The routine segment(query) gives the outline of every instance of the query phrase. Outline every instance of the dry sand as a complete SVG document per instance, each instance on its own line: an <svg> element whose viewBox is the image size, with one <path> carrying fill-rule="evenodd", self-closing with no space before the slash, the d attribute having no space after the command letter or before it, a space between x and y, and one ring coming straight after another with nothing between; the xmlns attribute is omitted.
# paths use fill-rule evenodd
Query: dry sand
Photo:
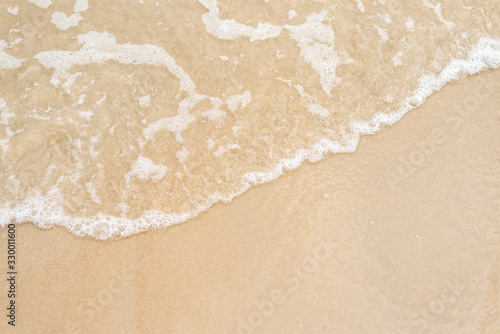
<svg viewBox="0 0 500 334"><path fill-rule="evenodd" d="M18 287L16 328L9 328L5 314L0 323L0 332L41 333L437 333L500 333L500 227L498 219L499 185L500 69L465 79L447 86L397 124L374 136L364 137L355 153L332 156L316 164L309 164L269 184L252 189L229 204L220 204L190 222L161 231L149 232L122 240L101 242L89 239L78 239L63 229L41 230L30 224L17 226ZM4 278L6 270L5 229L3 229L0 267ZM1 289L0 302L4 314L7 305L6 289Z"/></svg>

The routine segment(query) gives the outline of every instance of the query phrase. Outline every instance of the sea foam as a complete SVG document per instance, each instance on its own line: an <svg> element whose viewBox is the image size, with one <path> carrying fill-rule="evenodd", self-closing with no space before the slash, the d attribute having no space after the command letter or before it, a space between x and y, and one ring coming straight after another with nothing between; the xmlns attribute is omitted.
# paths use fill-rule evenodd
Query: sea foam
<svg viewBox="0 0 500 334"><path fill-rule="evenodd" d="M311 145L309 149L302 149L295 152L290 158L282 160L268 172L249 172L244 174L241 188L237 191L228 196L212 195L205 204L188 213L169 214L156 210L149 210L143 213L140 217L132 219L125 216L113 216L100 213L91 217L77 217L71 216L64 212L62 195L55 187L45 194L36 194L13 206L0 206L0 225L4 226L12 222L21 222L28 221L35 222L39 227L48 228L58 225L63 226L76 235L81 236L90 236L100 239L117 238L124 237L146 231L152 227L165 227L184 222L199 215L218 202L229 202L235 197L243 193L253 186L269 182L284 174L284 172L296 169L305 161L318 162L328 154L335 153L348 153L356 150L361 135L372 134L377 132L384 126L392 125L402 118L406 113L420 105L434 92L440 89L446 84L464 75L472 75L488 69L498 68L500 64L500 40L481 38L478 43L474 45L465 59L452 59L438 75L424 75L420 78L418 88L414 90L413 94L402 102L400 108L394 112L376 114L374 118L367 122L352 122L350 133L346 133L341 143L325 139ZM129 174L144 179L160 180L164 175L167 167L157 166L148 158L140 157Z"/></svg>
<svg viewBox="0 0 500 334"><path fill-rule="evenodd" d="M302 7L275 8L273 2L251 7L252 15L213 0L201 0L178 15L170 3L138 3L137 27L124 25L119 16L108 17L105 21L90 16L89 3L84 0L75 0L72 13L50 1L30 0L32 4L19 4L18 17L29 8L51 18L36 22L41 37L33 35L29 23L19 29L15 25L0 43L0 65L1 75L0 118L1 180L0 224L31 222L42 228L63 226L77 236L89 236L99 239L117 239L155 228L162 228L187 221L219 202L229 202L255 185L267 183L309 161L316 163L330 154L355 152L362 135L371 135L397 122L409 111L419 106L432 94L450 82L500 65L500 46L494 18L481 26L487 18L447 3L415 2L421 16L390 1L374 6L364 1L311 3ZM36 40L53 34L69 44L68 49L41 49ZM27 45L33 47L31 59L26 55Z"/></svg>

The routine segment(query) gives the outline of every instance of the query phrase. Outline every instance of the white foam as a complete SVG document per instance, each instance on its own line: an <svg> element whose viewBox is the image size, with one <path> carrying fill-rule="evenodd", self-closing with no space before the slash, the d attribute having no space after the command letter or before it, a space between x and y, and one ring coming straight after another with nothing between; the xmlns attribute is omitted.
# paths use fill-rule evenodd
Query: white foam
<svg viewBox="0 0 500 334"><path fill-rule="evenodd" d="M330 114L330 112L325 108L318 103L311 103L310 105L309 103L308 109L311 113L316 114L322 117L328 117Z"/></svg>
<svg viewBox="0 0 500 334"><path fill-rule="evenodd" d="M381 19L383 19L386 23L390 24L388 23L392 23L392 20L390 16L386 14L382 14L384 15L379 15Z"/></svg>
<svg viewBox="0 0 500 334"><path fill-rule="evenodd" d="M426 98L449 82L457 79L464 74L471 75L490 68L498 68L500 64L500 40L481 38L477 44L471 48L466 59L454 59L445 66L439 74L426 74L422 75L418 86L408 98L401 102L398 109L388 114L378 113L368 122L352 122L350 128L345 130L340 141L334 141L324 138L304 149L297 150L290 158L282 160L267 172L250 172L245 174L241 181L241 188L229 195L214 194L192 212L165 213L155 210L145 211L140 217L133 219L125 217L126 206L122 205L123 216L116 216L100 213L90 217L73 217L65 214L62 195L55 187L45 194L36 193L11 208L8 203L0 203L0 225L5 226L13 220L20 222L31 221L41 227L46 228L56 225L64 226L77 236L92 236L99 239L120 238L148 230L153 225L169 226L186 221L211 207L216 202L228 202L254 185L274 180L286 171L298 168L306 160L313 162L319 161L328 153L352 152L356 149L361 135L372 134L380 130L382 126L392 125L410 110L422 104ZM134 164L128 176L152 180L157 182L166 176L167 167L155 164L150 159L140 156ZM224 149L237 149L236 144L229 144L220 149L220 155ZM213 148L215 143L208 139L207 144ZM4 106L6 101L0 101Z"/></svg>
<svg viewBox="0 0 500 334"><path fill-rule="evenodd" d="M100 140L99 136L97 135L93 135L95 136L90 137L89 142L90 146L89 151L89 153L93 158L97 156L100 152L100 150L96 151L95 148L95 144L99 142Z"/></svg>
<svg viewBox="0 0 500 334"><path fill-rule="evenodd" d="M181 132L187 128L196 118L192 115L188 114L194 105L207 97L196 93L196 86L190 77L163 48L149 44L138 45L134 44L117 44L115 36L107 32L100 33L94 31L78 36L78 42L84 45L77 51L43 51L34 56L44 67L55 69L50 82L57 87L61 84L60 80L74 64L83 65L95 63L103 63L107 61L115 61L125 64L145 64L157 66L165 66L169 72L179 79L180 92L184 91L188 93L188 97L179 102L178 115L168 118L161 119L149 125L144 131L145 141L140 142L141 146L154 137L155 133L165 128L175 133L177 141L182 142Z"/></svg>
<svg viewBox="0 0 500 334"><path fill-rule="evenodd" d="M5 40L0 40L0 69L12 69L16 68L21 67L24 60L25 59L19 59L8 54L3 50L9 46Z"/></svg>
<svg viewBox="0 0 500 334"><path fill-rule="evenodd" d="M216 37L222 39L231 40L241 36L244 36L249 38L251 42L258 40L264 40L270 38L274 38L281 34L282 28L268 23L258 23L257 28L255 28L239 23L232 19L221 20L219 17L219 10L217 6L217 0L198 0L209 12L202 15L202 21L205 25L207 32Z"/></svg>
<svg viewBox="0 0 500 334"><path fill-rule="evenodd" d="M117 44L115 36L105 31L102 33L93 31L77 36L79 44L83 44L80 50L76 51L42 51L34 56L45 68L55 68L52 83L58 83L57 77L74 65L83 65L95 63L102 63L108 61L115 61L125 64L144 64L160 66L161 65L166 66L170 72L180 80L181 90L189 92L193 91L195 87L194 82L164 49L150 44L136 45L138 44Z"/></svg>
<svg viewBox="0 0 500 334"><path fill-rule="evenodd" d="M150 94L147 95L139 98L139 105L144 108L149 107L151 103L151 98Z"/></svg>
<svg viewBox="0 0 500 334"><path fill-rule="evenodd" d="M241 109L244 109L252 100L250 91L247 90L246 92L240 95L235 95L230 97L226 99L225 103L227 104L229 110L233 112L234 113L237 109L239 104Z"/></svg>
<svg viewBox="0 0 500 334"><path fill-rule="evenodd" d="M426 74L421 77L419 84L410 97L401 102L399 109L389 114L381 113L376 114L369 122L353 121L348 132L344 134L341 142L336 142L325 138L306 149L297 150L291 158L280 161L274 169L269 172L252 172L244 174L243 179L245 184L244 191L252 186L269 182L283 175L285 171L296 169L305 161L316 162L322 159L327 153L349 153L356 150L361 136L375 133L380 131L381 127L395 124L409 111L419 106L433 93L439 90L448 83L459 78L461 74L473 75L485 70L500 67L500 39L482 38L471 48L467 59L455 59L448 63L438 75Z"/></svg>
<svg viewBox="0 0 500 334"><path fill-rule="evenodd" d="M149 158L143 156L139 156L133 165L131 170L125 175L128 182L132 177L136 177L143 180L151 180L157 182L164 178L167 172L167 167L163 165L156 164Z"/></svg>
<svg viewBox="0 0 500 334"><path fill-rule="evenodd" d="M423 5L434 10L434 12L440 21L444 23L448 29L451 29L456 25L452 22L448 21L443 18L442 13L441 3L435 4L433 4L427 0L422 0Z"/></svg>
<svg viewBox="0 0 500 334"><path fill-rule="evenodd" d="M6 136L5 138L0 140L0 146L2 149L2 153L1 158L3 162L5 159L5 155L9 148L8 149L8 144L10 140L10 139L14 134L10 128L9 125L9 118L11 118L15 117L15 116L14 112L10 111L10 109L7 105L6 101L2 98L0 98L0 125L6 126L5 127Z"/></svg>
<svg viewBox="0 0 500 334"><path fill-rule="evenodd" d="M180 161L178 162L184 163L187 159L189 155L189 151L185 148L182 149L177 151L176 154L176 158Z"/></svg>
<svg viewBox="0 0 500 334"><path fill-rule="evenodd" d="M395 66L401 66L402 64L402 62L400 58L403 54L403 52L402 51L398 51L395 55L391 57L392 62L394 65Z"/></svg>
<svg viewBox="0 0 500 334"><path fill-rule="evenodd" d="M77 104L83 104L84 100L85 102L86 94L81 94L83 95L80 95L78 99Z"/></svg>
<svg viewBox="0 0 500 334"><path fill-rule="evenodd" d="M328 117L330 114L330 112L320 104L316 102L312 96L306 93L302 85L298 84L293 85L297 91L303 99L303 102L307 108L309 112L319 115L322 117Z"/></svg>
<svg viewBox="0 0 500 334"><path fill-rule="evenodd" d="M93 111L77 111L78 116L83 119L86 119L87 121L91 121L94 115Z"/></svg>
<svg viewBox="0 0 500 334"><path fill-rule="evenodd" d="M65 31L72 27L73 27L77 26L82 19L83 19L81 15L77 14L72 14L72 15L68 17L65 13L56 11L52 14L51 21L58 29Z"/></svg>
<svg viewBox="0 0 500 334"><path fill-rule="evenodd" d="M334 32L331 26L322 22L328 17L324 10L319 13L315 13L307 17L305 23L301 25L285 25L284 28L290 31L291 37L298 41L302 56L320 74L320 81L325 92L329 95L334 86L341 80L335 76L336 69L340 62L338 55L333 46ZM256 28L251 27L237 22L231 19L220 20L219 15L219 11L216 0L198 0L209 12L202 15L202 20L206 27L207 32L221 39L226 39L231 40L241 36L246 36L252 41L274 38L280 35L283 27L259 22ZM294 11L290 11L291 14L293 17Z"/></svg>
<svg viewBox="0 0 500 334"><path fill-rule="evenodd" d="M299 94L302 98L301 103L307 108L310 113L316 114L322 117L328 117L330 114L329 110L322 106L320 103L316 102L314 98L310 95L306 93L302 85L298 84L294 84L291 80L284 79L280 77L276 77L277 80L288 84L288 86L296 89Z"/></svg>
<svg viewBox="0 0 500 334"><path fill-rule="evenodd" d="M360 11L360 12L364 13L365 12L365 8L363 2L360 0L356 0L356 4L358 8Z"/></svg>
<svg viewBox="0 0 500 334"><path fill-rule="evenodd" d="M52 3L52 1L50 0L29 0L29 2L43 9L47 9Z"/></svg>
<svg viewBox="0 0 500 334"><path fill-rule="evenodd" d="M413 91L412 95L401 102L399 109L391 113L378 113L368 122L355 121L351 123L351 130L358 135L373 134L379 131L381 127L395 124L398 121L410 110L419 106L433 93L441 89L445 85L450 82L458 79L462 74L471 75L476 74L487 69L493 69L500 66L500 40L483 37L470 50L466 59L454 59L445 66L438 75L432 74L426 74L421 76L417 88Z"/></svg>
<svg viewBox="0 0 500 334"><path fill-rule="evenodd" d="M15 117L15 116L14 112L10 111L9 107L7 105L6 101L2 98L0 98L0 112L1 110L0 119L0 125L9 125L9 118L11 118Z"/></svg>
<svg viewBox="0 0 500 334"><path fill-rule="evenodd" d="M163 129L166 129L174 133L175 137L178 142L182 143L183 141L181 134L188 126L196 120L196 117L190 114L186 114L182 115L181 114L167 118L163 118L153 123L149 124L147 128L143 130L143 134L146 142L152 139L157 132ZM141 145L145 145L142 142Z"/></svg>
<svg viewBox="0 0 500 334"><path fill-rule="evenodd" d="M288 16L289 20L291 20L297 16L298 15L296 11L295 10L291 10L288 12Z"/></svg>
<svg viewBox="0 0 500 334"><path fill-rule="evenodd" d="M334 32L332 28L329 24L322 23L327 18L326 11L313 14L307 17L304 24L296 26L286 24L285 28L290 31L291 37L296 40L301 51L301 56L319 73L320 81L324 91L329 95L334 86L341 80L336 77L336 68L340 63L340 59L334 48Z"/></svg>
<svg viewBox="0 0 500 334"><path fill-rule="evenodd" d="M57 12L57 11L52 14L51 21L58 29L65 31L72 27L76 27L83 18L80 14L80 12L85 12L88 8L88 0L76 0L74 6L74 13L68 17L65 13L61 12Z"/></svg>
<svg viewBox="0 0 500 334"><path fill-rule="evenodd" d="M98 195L97 195L95 187L93 183L92 182L88 182L85 184L87 192L89 195L92 201L97 204L101 204L101 201Z"/></svg>
<svg viewBox="0 0 500 334"><path fill-rule="evenodd" d="M74 12L77 13L83 12L87 10L88 10L88 0L76 0L75 3L74 8Z"/></svg>
<svg viewBox="0 0 500 334"><path fill-rule="evenodd" d="M377 30L379 37L383 40L381 41L385 41L389 40L389 37L386 29L382 29L382 28L375 26L375 27Z"/></svg>
<svg viewBox="0 0 500 334"><path fill-rule="evenodd" d="M220 109L223 103L219 98L210 98L213 107L201 113L202 116L214 121L222 119L226 114L223 110Z"/></svg>
<svg viewBox="0 0 500 334"><path fill-rule="evenodd" d="M224 153L230 150L235 149L240 149L240 147L238 143L234 144L228 143L228 144L220 146L214 153L215 156L218 157Z"/></svg>
<svg viewBox="0 0 500 334"><path fill-rule="evenodd" d="M152 139L159 130L166 129L174 133L177 141L181 143L183 142L181 134L188 126L196 120L196 116L188 113L196 104L206 98L205 96L194 94L182 100L179 104L178 115L172 117L160 119L153 123L150 123L147 128L143 130L143 134L145 141L140 141L141 148L147 141Z"/></svg>
<svg viewBox="0 0 500 334"><path fill-rule="evenodd" d="M406 22L405 23L406 28L410 30L414 30L415 22L413 19L414 18L408 17Z"/></svg>
<svg viewBox="0 0 500 334"><path fill-rule="evenodd" d="M8 7L7 11L12 14L15 15L17 15L19 11L18 6L14 6L16 7Z"/></svg>
<svg viewBox="0 0 500 334"><path fill-rule="evenodd" d="M207 146L209 149L213 149L215 146L215 141L211 139L208 139L207 142Z"/></svg>

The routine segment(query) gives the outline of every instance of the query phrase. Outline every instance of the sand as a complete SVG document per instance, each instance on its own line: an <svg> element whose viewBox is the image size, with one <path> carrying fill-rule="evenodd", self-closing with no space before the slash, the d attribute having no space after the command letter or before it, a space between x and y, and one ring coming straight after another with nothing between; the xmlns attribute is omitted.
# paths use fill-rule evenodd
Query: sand
<svg viewBox="0 0 500 334"><path fill-rule="evenodd" d="M409 113L397 124L373 136L363 137L356 153L332 156L316 164L309 164L270 183L250 190L230 203L216 205L198 218L166 230L152 231L121 240L104 242L76 238L61 227L43 231L30 224L17 226L18 287L16 328L8 327L5 315L0 323L0 332L43 333L388 333L500 333L500 226L498 221L499 183L500 69L457 81L436 93L421 107ZM6 232L3 228L0 268L6 277ZM0 306L7 307L6 289L1 289Z"/></svg>

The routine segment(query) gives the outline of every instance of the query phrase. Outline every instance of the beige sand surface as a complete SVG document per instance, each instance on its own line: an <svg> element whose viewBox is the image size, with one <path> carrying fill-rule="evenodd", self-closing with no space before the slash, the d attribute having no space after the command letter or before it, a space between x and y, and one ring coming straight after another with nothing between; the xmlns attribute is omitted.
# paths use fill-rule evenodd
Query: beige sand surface
<svg viewBox="0 0 500 334"><path fill-rule="evenodd" d="M309 164L269 184L252 189L229 204L217 205L197 219L165 230L145 233L124 240L101 242L76 238L62 228L41 231L30 224L18 225L18 313L16 331L20 333L390 333L500 333L500 225L498 220L499 184L500 71L496 70L450 84L429 99L423 107L411 112L399 123L374 136L364 137L356 153L332 156L316 164ZM5 229L2 229L0 269L4 278L6 270ZM0 329L3 334L13 332L3 314ZM1 288L0 305L6 314L6 289Z"/></svg>

